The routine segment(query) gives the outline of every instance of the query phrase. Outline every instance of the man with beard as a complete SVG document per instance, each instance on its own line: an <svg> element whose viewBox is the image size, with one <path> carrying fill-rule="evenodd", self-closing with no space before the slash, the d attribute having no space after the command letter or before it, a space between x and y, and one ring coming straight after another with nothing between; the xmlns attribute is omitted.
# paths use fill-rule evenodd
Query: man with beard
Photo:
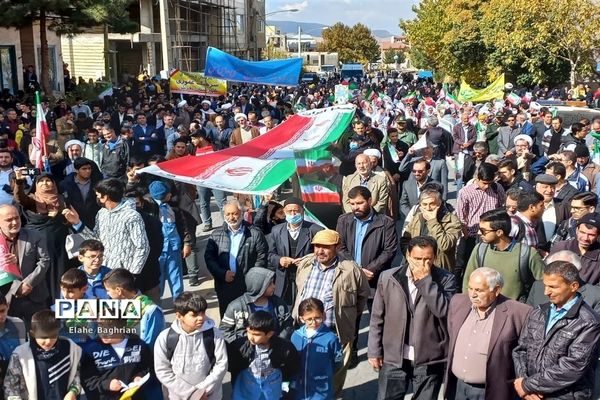
<svg viewBox="0 0 600 400"><path fill-rule="evenodd" d="M262 232L242 219L243 211L242 206L235 200L224 205L224 222L223 226L214 230L208 240L204 256L207 268L214 278L220 313L222 318L229 303L246 292L245 275L250 268L257 267L268 268L268 244Z"/></svg>
<svg viewBox="0 0 600 400"><path fill-rule="evenodd" d="M380 274L391 267L392 261L396 253L397 239L394 220L387 216L376 211L372 206L371 192L366 187L358 186L351 188L347 196L352 211L342 215L338 219L336 230L340 235L341 240L338 255L343 260L351 260L357 263L361 268L368 281L371 288L375 288ZM360 326L360 316L356 319L355 336L351 358L348 369L352 369L358 365L358 333Z"/></svg>

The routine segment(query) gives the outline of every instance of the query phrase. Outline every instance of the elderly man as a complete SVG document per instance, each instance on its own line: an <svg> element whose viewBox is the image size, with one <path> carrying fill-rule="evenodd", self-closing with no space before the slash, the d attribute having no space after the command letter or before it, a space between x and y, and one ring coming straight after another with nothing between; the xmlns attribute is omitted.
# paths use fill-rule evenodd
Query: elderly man
<svg viewBox="0 0 600 400"><path fill-rule="evenodd" d="M245 113L237 113L234 117L235 121L239 126L233 130L230 137L229 143L229 147L233 147L238 145L243 144L261 135L258 129L251 126Z"/></svg>
<svg viewBox="0 0 600 400"><path fill-rule="evenodd" d="M57 173L61 176L67 176L75 172L74 163L76 159L82 156L84 144L80 141L76 139L72 139L65 143L65 153L66 157L59 163L54 167Z"/></svg>
<svg viewBox="0 0 600 400"><path fill-rule="evenodd" d="M317 232L323 228L304 219L304 202L300 199L293 196L285 200L284 210L286 223L275 225L267 238L269 243L269 266L275 270L275 294L283 300L290 307L294 306L296 293L296 276L297 264L302 257L313 253L313 246L311 242Z"/></svg>
<svg viewBox="0 0 600 400"><path fill-rule="evenodd" d="M370 292L368 281L358 265L354 261L346 260L342 261L338 257L338 250L340 242L340 235L335 231L326 229L318 232L313 238L314 254L306 256L299 261L296 277L297 293L293 314L294 318L298 321L298 306L302 300L313 297L323 301L325 308L325 318L323 323L336 333L343 348L344 357L342 367L334 374L333 383L336 396L340 396L344 383L350 359L355 332L355 321L365 308Z"/></svg>
<svg viewBox="0 0 600 400"><path fill-rule="evenodd" d="M447 399L456 400L468 399L487 400L499 400L514 399L517 395L512 383L515 377L512 352L516 345L522 328L530 311L531 307L501 295L504 282L502 275L494 269L482 267L472 272L468 281L468 293L458 294L451 299L448 314L449 349L445 383Z"/></svg>
<svg viewBox="0 0 600 400"><path fill-rule="evenodd" d="M535 154L531 152L531 148L533 144L533 139L529 136L525 134L519 134L514 138L515 152L512 157L516 162L517 168L524 180L529 181L532 179L532 174L531 172L533 160L535 159Z"/></svg>
<svg viewBox="0 0 600 400"><path fill-rule="evenodd" d="M368 347L368 356L370 365L379 372L379 381L378 400L403 399L408 390L409 382L413 383L413 398L425 400L437 399L442 384L447 352L447 341L446 318L451 297L457 290L456 279L451 273L434 265L438 245L431 237L419 236L409 242L405 263L401 266L384 272L378 283L373 305L369 330Z"/></svg>
<svg viewBox="0 0 600 400"><path fill-rule="evenodd" d="M406 252L408 244L412 238L423 235L429 236L435 239L438 245L438 251L436 257L435 264L444 269L452 271L455 266L455 256L458 240L462 235L462 225L456 215L451 211L443 200L440 192L432 188L425 188L420 194L418 206L407 220L400 241L403 255Z"/></svg>
<svg viewBox="0 0 600 400"><path fill-rule="evenodd" d="M244 221L242 217L243 213L242 206L236 201L231 201L224 206L224 222L223 226L214 230L208 240L204 256L208 270L213 275L215 283L215 289L219 303L220 316L223 316L229 303L246 292L245 275L250 268L257 267L268 268L268 245L266 239L260 230Z"/></svg>
<svg viewBox="0 0 600 400"><path fill-rule="evenodd" d="M348 195L351 189L357 186L363 186L368 188L372 195L372 205L375 210L380 213L385 213L387 207L389 195L389 185L386 177L376 174L372 170L371 163L368 155L362 154L358 154L355 159L356 172L343 178L342 182L343 206L345 212L352 212Z"/></svg>
<svg viewBox="0 0 600 400"><path fill-rule="evenodd" d="M589 399L594 385L594 366L598 357L597 353L600 336L600 322L597 315L589 305L584 302L581 295L578 291L580 286L577 268L573 264L561 261L554 261L544 268L543 280L550 302L542 304L531 312L522 330L518 345L513 352L513 359L517 378L513 383L519 397L529 399Z"/></svg>
<svg viewBox="0 0 600 400"><path fill-rule="evenodd" d="M10 282L0 287L0 291L4 296L8 293L13 295L12 300L8 299L10 306L8 315L21 318L29 326L33 314L38 311L47 308L47 303L49 299L49 294L46 279L46 275L50 267L50 260L46 247L46 240L36 231L21 227L21 220L17 208L11 205L0 205L0 233L6 245L6 251L0 257L4 265L11 264L16 266L22 278L15 291Z"/></svg>

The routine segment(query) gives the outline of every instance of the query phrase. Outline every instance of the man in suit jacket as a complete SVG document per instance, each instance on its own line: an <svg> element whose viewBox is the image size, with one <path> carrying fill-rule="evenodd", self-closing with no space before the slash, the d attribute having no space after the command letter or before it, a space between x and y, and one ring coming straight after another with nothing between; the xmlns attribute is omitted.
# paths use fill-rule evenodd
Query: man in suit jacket
<svg viewBox="0 0 600 400"><path fill-rule="evenodd" d="M408 180L403 183L402 192L399 203L400 205L400 210L405 217L407 216L413 206L417 205L419 200L420 190L426 183L435 182L428 174L430 169L430 163L422 158L421 160L415 161L413 165L412 173Z"/></svg>
<svg viewBox="0 0 600 400"><path fill-rule="evenodd" d="M207 241L204 257L207 268L214 278L215 288L219 304L220 315L223 316L229 303L246 292L245 275L250 268L257 267L268 268L268 245L266 239L260 230L244 221L242 217L242 207L236 200L224 205L224 217L225 221L222 227L215 229Z"/></svg>
<svg viewBox="0 0 600 400"><path fill-rule="evenodd" d="M453 147L452 154L456 155L462 152L466 154L470 154L473 149L473 145L475 142L477 137L476 130L475 126L469 122L469 114L464 112L461 116L461 123L454 126L452 130L452 138L454 143Z"/></svg>
<svg viewBox="0 0 600 400"><path fill-rule="evenodd" d="M356 172L343 178L342 183L342 204L345 212L351 212L351 207L349 201L348 194L351 189L357 186L366 186L372 194L372 207L378 212L382 213L386 211L390 193L389 184L386 177L373 173L369 157L364 154L358 154L355 160Z"/></svg>
<svg viewBox="0 0 600 400"><path fill-rule="evenodd" d="M482 267L471 273L468 286L468 293L458 294L451 299L447 318L449 339L448 357L445 380L446 398L451 400L466 399L504 400L517 398L517 394L512 383L515 378L512 350L516 347L521 330L532 307L508 298L500 294L504 281L500 273L492 268Z"/></svg>
<svg viewBox="0 0 600 400"><path fill-rule="evenodd" d="M261 135L258 129L251 126L246 115L243 113L238 113L234 115L235 121L239 126L232 131L229 141L229 147L233 147L238 145L243 144Z"/></svg>
<svg viewBox="0 0 600 400"><path fill-rule="evenodd" d="M148 160L152 155L159 153L159 149L163 147L154 126L147 123L147 118L145 114L140 112L136 116L137 124L133 126L133 133L135 146L134 147L134 155L135 155L144 160Z"/></svg>
<svg viewBox="0 0 600 400"><path fill-rule="evenodd" d="M46 241L37 231L21 228L21 220L17 208L11 205L1 205L0 210L0 232L8 248L8 253L1 255L3 263L16 264L21 272L22 280L10 302L9 315L20 318L29 326L33 313L48 307L49 291L47 286L46 277L50 264L50 260L46 247ZM12 292L10 283L0 287L0 291L3 295Z"/></svg>
<svg viewBox="0 0 600 400"><path fill-rule="evenodd" d="M324 229L320 226L304 220L304 203L300 198L290 197L285 202L284 210L286 218L286 223L277 224L272 229L271 234L267 236L269 247L269 263L271 268L275 270L275 295L281 298L288 306L293 307L297 289L295 284L297 264L300 258L313 253L312 239L317 232Z"/></svg>

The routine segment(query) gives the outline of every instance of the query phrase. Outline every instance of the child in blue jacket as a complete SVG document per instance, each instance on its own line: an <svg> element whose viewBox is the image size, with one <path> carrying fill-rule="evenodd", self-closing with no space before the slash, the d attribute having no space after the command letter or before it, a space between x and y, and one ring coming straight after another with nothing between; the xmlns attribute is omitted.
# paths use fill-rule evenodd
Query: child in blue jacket
<svg viewBox="0 0 600 400"><path fill-rule="evenodd" d="M295 380L291 382L290 388L295 400L322 400L334 398L333 379L334 372L341 367L343 359L343 351L338 337L323 323L325 316L324 306L321 300L314 298L308 298L299 303L298 314L304 325L293 333L291 340L301 357L301 369Z"/></svg>

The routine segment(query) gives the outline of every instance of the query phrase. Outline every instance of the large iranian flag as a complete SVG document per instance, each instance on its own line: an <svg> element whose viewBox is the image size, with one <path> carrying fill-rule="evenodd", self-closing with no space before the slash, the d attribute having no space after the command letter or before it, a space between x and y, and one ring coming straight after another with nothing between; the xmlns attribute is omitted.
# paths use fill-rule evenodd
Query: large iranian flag
<svg viewBox="0 0 600 400"><path fill-rule="evenodd" d="M244 144L201 156L188 156L147 167L139 171L169 178L178 181L215 189L244 194L269 194L296 172L296 153L329 145L339 139L351 121L355 110L354 105L340 105L333 107L306 111L295 115L270 131Z"/></svg>
<svg viewBox="0 0 600 400"><path fill-rule="evenodd" d="M32 152L30 156L30 159L36 168L42 169L45 166L42 158L46 151L46 141L49 136L49 129L45 118L45 114L41 102L41 96L39 91L36 91L35 98L36 96L36 132L35 137L32 138Z"/></svg>

